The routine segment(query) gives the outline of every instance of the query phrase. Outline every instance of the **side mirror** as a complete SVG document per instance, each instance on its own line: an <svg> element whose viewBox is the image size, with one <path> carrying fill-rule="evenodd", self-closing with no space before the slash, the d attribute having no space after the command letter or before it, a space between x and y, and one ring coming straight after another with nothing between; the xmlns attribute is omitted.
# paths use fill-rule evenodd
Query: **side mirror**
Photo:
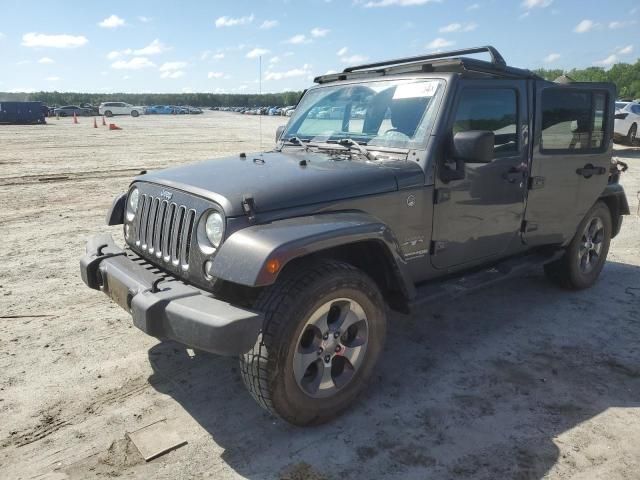
<svg viewBox="0 0 640 480"><path fill-rule="evenodd" d="M615 119L625 120L628 115L628 113L621 112L619 113L615 113L614 118Z"/></svg>
<svg viewBox="0 0 640 480"><path fill-rule="evenodd" d="M494 149L495 137L493 131L470 131L460 132L454 135L453 142L453 158L457 161L459 160L466 163L488 163L492 161L494 157Z"/></svg>
<svg viewBox="0 0 640 480"><path fill-rule="evenodd" d="M281 125L277 127L275 138L275 141L278 142L284 131L286 127L285 125Z"/></svg>

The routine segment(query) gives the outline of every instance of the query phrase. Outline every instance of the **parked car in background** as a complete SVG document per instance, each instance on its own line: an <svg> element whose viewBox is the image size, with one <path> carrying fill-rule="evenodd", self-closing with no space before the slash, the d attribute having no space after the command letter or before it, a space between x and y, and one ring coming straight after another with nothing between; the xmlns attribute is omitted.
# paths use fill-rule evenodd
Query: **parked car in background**
<svg viewBox="0 0 640 480"><path fill-rule="evenodd" d="M133 106L129 104L122 102L105 102L101 103L98 110L100 115L104 115L108 117L115 115L130 115L133 117L137 117L141 114L144 114L144 106Z"/></svg>
<svg viewBox="0 0 640 480"><path fill-rule="evenodd" d="M155 105L153 106L145 107L144 112L146 114L171 114L175 113L175 109L173 106L165 105Z"/></svg>
<svg viewBox="0 0 640 480"><path fill-rule="evenodd" d="M619 102L619 101L615 103L616 110L614 124L614 138L619 141L623 141L629 145L633 145L636 143L638 136L638 130L640 123L640 103L634 102Z"/></svg>
<svg viewBox="0 0 640 480"><path fill-rule="evenodd" d="M97 106L92 105L88 103L82 103L81 102L80 107L86 109L91 112L92 115L97 115L99 114L99 110Z"/></svg>
<svg viewBox="0 0 640 480"><path fill-rule="evenodd" d="M89 116L93 114L91 109L85 108L79 106L71 105L67 105L69 106L64 106L54 109L54 115L58 115L62 117L69 116L73 116L75 112L76 116Z"/></svg>
<svg viewBox="0 0 640 480"><path fill-rule="evenodd" d="M201 108L197 107L191 107L190 105L187 109L189 114L202 114L203 112Z"/></svg>

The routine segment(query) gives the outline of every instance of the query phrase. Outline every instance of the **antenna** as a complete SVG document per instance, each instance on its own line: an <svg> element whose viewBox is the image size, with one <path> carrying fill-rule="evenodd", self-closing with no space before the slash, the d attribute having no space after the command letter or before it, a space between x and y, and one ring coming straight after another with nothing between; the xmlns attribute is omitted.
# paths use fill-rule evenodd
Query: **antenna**
<svg viewBox="0 0 640 480"><path fill-rule="evenodd" d="M261 154L263 153L262 132L262 115L260 111L259 120L259 130L260 150ZM260 104L262 99L261 82L262 76L261 74L262 58L263 57L259 56L259 94Z"/></svg>

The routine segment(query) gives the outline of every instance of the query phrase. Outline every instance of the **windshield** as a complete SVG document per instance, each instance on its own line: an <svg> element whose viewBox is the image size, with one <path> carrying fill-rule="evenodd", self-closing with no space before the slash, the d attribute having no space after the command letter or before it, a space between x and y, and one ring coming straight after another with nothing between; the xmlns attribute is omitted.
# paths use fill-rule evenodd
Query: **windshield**
<svg viewBox="0 0 640 480"><path fill-rule="evenodd" d="M297 138L304 141L318 142L337 141L348 138L356 141L360 144L375 147L404 148L417 148L424 145L434 119L436 100L440 95L444 81L435 79L414 80L414 79L400 80L390 81L372 81L355 84L337 85L317 88L309 91L302 99L281 139L286 141Z"/></svg>

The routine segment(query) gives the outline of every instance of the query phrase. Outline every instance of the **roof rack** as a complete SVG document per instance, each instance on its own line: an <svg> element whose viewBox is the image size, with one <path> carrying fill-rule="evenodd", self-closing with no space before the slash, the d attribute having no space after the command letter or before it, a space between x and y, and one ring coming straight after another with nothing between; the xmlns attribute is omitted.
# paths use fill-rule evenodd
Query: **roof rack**
<svg viewBox="0 0 640 480"><path fill-rule="evenodd" d="M455 50L446 52L441 52L433 54L409 57L349 67L344 69L342 73L349 73L359 71L369 70L381 67L385 67L398 65L417 64L424 64L431 60L441 59L486 52L491 56L491 62L496 69L505 69L507 65L501 54L492 45L472 48Z"/></svg>

